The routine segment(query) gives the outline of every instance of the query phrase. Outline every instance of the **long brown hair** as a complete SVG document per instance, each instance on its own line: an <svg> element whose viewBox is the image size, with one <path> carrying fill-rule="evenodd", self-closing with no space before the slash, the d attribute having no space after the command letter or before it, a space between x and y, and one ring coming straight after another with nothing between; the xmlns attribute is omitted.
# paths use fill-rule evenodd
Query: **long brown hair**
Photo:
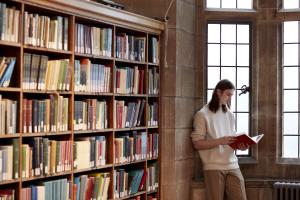
<svg viewBox="0 0 300 200"><path fill-rule="evenodd" d="M227 79L223 79L218 82L213 92L212 97L208 105L209 106L209 110L215 113L217 112L220 106L220 101L217 92L218 89L222 91L220 92L223 92L228 89L235 89L235 88L232 82ZM228 107L224 106L226 105L222 105L222 110L223 112L227 112L227 107L230 109L230 101L227 102L227 106Z"/></svg>

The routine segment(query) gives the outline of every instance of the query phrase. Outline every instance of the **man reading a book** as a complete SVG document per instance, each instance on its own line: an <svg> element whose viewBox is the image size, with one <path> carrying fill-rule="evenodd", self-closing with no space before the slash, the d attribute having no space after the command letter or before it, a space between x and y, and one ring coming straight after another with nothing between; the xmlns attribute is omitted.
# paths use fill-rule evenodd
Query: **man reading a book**
<svg viewBox="0 0 300 200"><path fill-rule="evenodd" d="M199 153L203 165L204 175L204 179L206 187L207 200L222 200L226 197L230 200L247 200L245 189L243 176L239 168L238 160L233 149L228 145L235 141L235 121L233 113L230 110L231 97L233 96L235 88L233 84L229 80L225 79L218 82L214 90L210 102L196 113L194 119L194 129L191 135L194 147ZM237 148L240 150L246 150L250 146L242 144Z"/></svg>

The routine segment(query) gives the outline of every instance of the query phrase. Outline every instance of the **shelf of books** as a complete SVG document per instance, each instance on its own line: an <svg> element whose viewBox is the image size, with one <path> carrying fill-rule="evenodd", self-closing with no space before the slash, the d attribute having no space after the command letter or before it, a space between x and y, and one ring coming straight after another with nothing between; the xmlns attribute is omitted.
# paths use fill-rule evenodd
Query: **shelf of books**
<svg viewBox="0 0 300 200"><path fill-rule="evenodd" d="M0 0L0 199L17 199L28 200L35 199L66 200L101 199L156 200L160 198L160 157L159 153L161 133L159 112L160 106L160 36L164 26L161 22L89 1L68 0L62 1L16 0Z"/></svg>

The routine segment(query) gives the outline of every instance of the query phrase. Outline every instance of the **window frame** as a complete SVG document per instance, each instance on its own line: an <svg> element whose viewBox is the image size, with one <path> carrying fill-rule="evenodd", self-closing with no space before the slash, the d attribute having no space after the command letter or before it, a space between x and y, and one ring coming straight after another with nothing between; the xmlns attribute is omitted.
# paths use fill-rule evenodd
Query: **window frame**
<svg viewBox="0 0 300 200"><path fill-rule="evenodd" d="M253 74L255 70L254 68L253 61L253 35L254 37L253 30L254 25L253 21L249 20L226 20L220 19L222 20L217 20L213 19L215 20L206 20L205 29L205 51L204 49L205 55L205 73L204 71L205 79L204 85L205 103L207 98L209 101L208 94L208 59L207 61L208 55L208 36L207 38L208 30L208 24L237 24L235 25L241 24L245 24L249 25L249 81L249 85L250 89L249 96L249 111L244 113L249 113L248 125L249 123L249 135L251 136L258 135L253 133L257 132L257 123L253 117L253 111L255 110L254 101L254 95L256 94L255 90L253 90L254 85L253 82ZM239 159L240 162L245 163L256 163L257 161L257 145L249 147L249 151L248 154L244 155L237 155ZM220 64L219 68L222 68L221 63ZM237 64L233 67L237 68ZM236 111L234 114L236 118ZM237 122L238 121L235 121L235 126ZM237 77L237 74L235 74L235 77ZM238 96L239 92L236 92ZM222 44L221 42L220 40L220 44ZM237 56L235 59L237 60ZM235 89L239 89L241 88L237 88ZM236 100L237 96L235 96ZM220 56L221 58L221 53Z"/></svg>

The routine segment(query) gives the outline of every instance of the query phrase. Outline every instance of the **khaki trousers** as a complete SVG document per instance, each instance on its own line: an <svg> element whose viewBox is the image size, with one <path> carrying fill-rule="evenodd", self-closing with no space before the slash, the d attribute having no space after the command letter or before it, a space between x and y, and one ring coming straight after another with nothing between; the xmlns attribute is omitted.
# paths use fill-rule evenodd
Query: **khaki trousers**
<svg viewBox="0 0 300 200"><path fill-rule="evenodd" d="M240 169L235 169L231 170L204 170L204 180L206 188L207 200L225 200L223 199L232 200L247 200L244 183L244 179Z"/></svg>

